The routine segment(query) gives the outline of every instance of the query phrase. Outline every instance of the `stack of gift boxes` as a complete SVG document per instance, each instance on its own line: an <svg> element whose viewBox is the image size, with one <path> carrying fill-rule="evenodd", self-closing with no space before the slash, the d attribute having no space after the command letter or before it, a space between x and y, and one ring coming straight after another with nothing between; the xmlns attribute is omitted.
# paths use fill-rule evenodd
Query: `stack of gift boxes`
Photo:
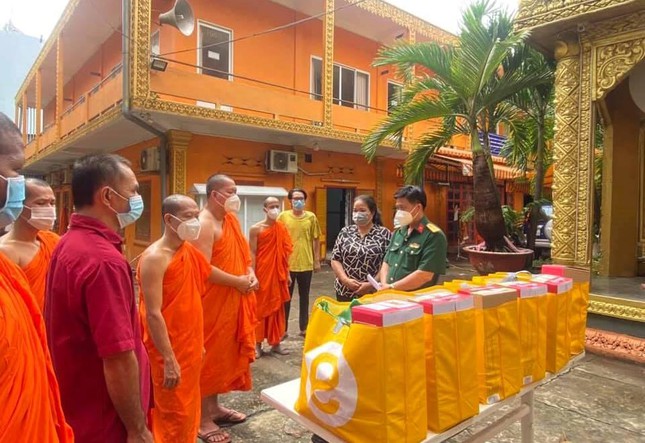
<svg viewBox="0 0 645 443"><path fill-rule="evenodd" d="M381 291L361 299L362 305L352 307L352 324L365 328L379 328L387 337L389 325L418 321L414 309L422 310L425 354L406 361L406 365L413 365L413 374L425 374L425 391L417 390L426 397L425 417L420 416L419 410L402 410L403 420L412 429L425 428L440 433L479 413L480 406L493 404L519 393L522 387L541 381L548 373L556 373L565 368L571 357L584 351L584 334L589 293L589 271L556 265L544 265L541 274L519 273L500 273L476 277L469 281L454 281L412 293L396 291ZM404 375L410 371L390 370L387 382L401 389L410 389ZM406 438L396 438L396 432L381 441L416 441L418 435L405 430ZM389 346L403 346L395 340L385 340L383 344Z"/></svg>

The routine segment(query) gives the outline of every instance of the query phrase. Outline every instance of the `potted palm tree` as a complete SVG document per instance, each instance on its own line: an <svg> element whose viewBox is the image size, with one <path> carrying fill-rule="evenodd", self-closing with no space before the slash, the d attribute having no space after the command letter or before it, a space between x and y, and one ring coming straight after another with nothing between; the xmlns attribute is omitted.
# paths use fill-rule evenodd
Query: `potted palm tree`
<svg viewBox="0 0 645 443"><path fill-rule="evenodd" d="M407 78L399 103L381 123L368 135L361 149L369 162L375 158L378 147L387 142L402 147L404 128L415 123L431 119L440 119L439 128L421 136L406 158L405 165L405 178L408 183L422 184L426 165L430 157L440 148L449 145L452 138L459 134L469 135L472 154L474 219L477 231L484 240L486 246L465 248L473 265L481 273L506 270L510 271L523 269L533 252L515 247L507 237L500 199L495 182L492 158L486 132L507 99L529 86L549 81L540 73L515 69L511 64L507 70L503 65L521 46L528 34L524 31L513 31L509 15L495 8L495 4L488 0L477 0L464 11L458 42L453 46L443 46L433 42L402 43L382 48L374 64L378 66L392 65ZM479 133L484 131L484 143L480 142Z"/></svg>

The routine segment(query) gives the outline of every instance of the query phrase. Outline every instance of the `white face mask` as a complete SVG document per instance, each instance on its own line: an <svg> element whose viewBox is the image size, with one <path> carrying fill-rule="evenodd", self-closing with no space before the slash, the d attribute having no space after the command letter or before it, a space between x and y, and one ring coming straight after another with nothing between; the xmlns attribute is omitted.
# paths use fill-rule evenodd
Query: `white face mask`
<svg viewBox="0 0 645 443"><path fill-rule="evenodd" d="M397 210L394 217L394 227L397 229L401 227L410 225L412 222L414 217L410 212L401 210Z"/></svg>
<svg viewBox="0 0 645 443"><path fill-rule="evenodd" d="M272 208L267 211L267 217L272 220L278 219L277 218L280 212L280 209L278 208Z"/></svg>
<svg viewBox="0 0 645 443"><path fill-rule="evenodd" d="M26 220L30 225L39 230L47 231L52 229L56 220L56 208L53 206L41 206L29 207L25 206L25 208L29 209L31 213L30 217Z"/></svg>
<svg viewBox="0 0 645 443"><path fill-rule="evenodd" d="M174 218L180 221L180 223L175 231L180 239L184 241L192 241L196 240L199 236L201 229L201 224L197 218L193 218L188 220L182 221L178 218L171 215Z"/></svg>
<svg viewBox="0 0 645 443"><path fill-rule="evenodd" d="M237 194L232 195L226 199L223 206L226 212L239 212L241 204L241 200ZM219 195L223 196L225 195L216 191Z"/></svg>

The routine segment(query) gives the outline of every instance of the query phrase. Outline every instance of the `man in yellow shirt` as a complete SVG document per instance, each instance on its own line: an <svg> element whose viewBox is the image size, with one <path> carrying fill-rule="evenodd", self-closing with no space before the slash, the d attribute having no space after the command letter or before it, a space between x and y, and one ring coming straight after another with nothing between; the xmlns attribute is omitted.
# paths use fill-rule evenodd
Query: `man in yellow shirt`
<svg viewBox="0 0 645 443"><path fill-rule="evenodd" d="M293 251L289 259L289 268L291 280L290 289L290 299L285 305L285 314L287 329L291 302L296 282L298 287L300 313L299 317L300 335L304 337L308 323L309 311L309 294L313 271L320 271L320 244L321 230L315 214L305 209L307 194L303 189L297 188L289 190L288 197L293 209L282 212L277 219L285 224L290 234L293 245Z"/></svg>

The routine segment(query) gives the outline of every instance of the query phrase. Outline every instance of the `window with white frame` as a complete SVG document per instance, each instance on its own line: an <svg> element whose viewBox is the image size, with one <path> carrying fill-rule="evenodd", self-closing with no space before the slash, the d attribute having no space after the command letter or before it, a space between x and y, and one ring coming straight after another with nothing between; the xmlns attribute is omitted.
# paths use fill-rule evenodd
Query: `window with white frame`
<svg viewBox="0 0 645 443"><path fill-rule="evenodd" d="M343 66L335 63L333 67L333 103L339 105L365 110L369 109L369 74L350 67ZM322 100L323 91L322 90L322 60L316 57L312 57L311 70L311 98L318 100Z"/></svg>
<svg viewBox="0 0 645 443"><path fill-rule="evenodd" d="M198 32L199 49L198 50L198 63L200 73L228 80L231 79L230 74L232 70L232 31L201 22L200 21Z"/></svg>
<svg viewBox="0 0 645 443"><path fill-rule="evenodd" d="M387 108L389 112L401 103L401 96L403 88L401 84L389 81L388 80L387 99Z"/></svg>
<svg viewBox="0 0 645 443"><path fill-rule="evenodd" d="M151 39L151 54L154 56L159 56L161 52L160 51L160 34L159 29L152 34Z"/></svg>

